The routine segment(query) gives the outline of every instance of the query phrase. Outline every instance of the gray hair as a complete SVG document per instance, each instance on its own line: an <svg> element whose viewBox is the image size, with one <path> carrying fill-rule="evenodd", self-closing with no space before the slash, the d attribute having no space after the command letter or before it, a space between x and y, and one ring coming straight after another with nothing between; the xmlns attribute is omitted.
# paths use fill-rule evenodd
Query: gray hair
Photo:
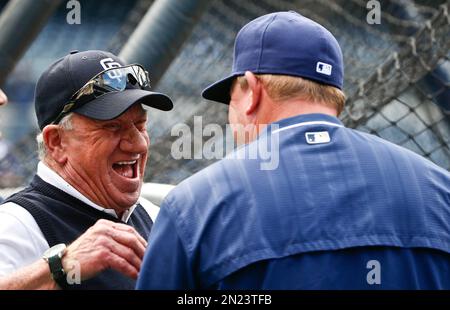
<svg viewBox="0 0 450 310"><path fill-rule="evenodd" d="M44 144L43 133L41 132L37 135L36 139L38 147L38 156L41 161L47 156L47 149L45 143ZM59 123L59 125L62 129L67 130L72 130L73 128L72 117L73 113L69 113L69 114L63 117Z"/></svg>

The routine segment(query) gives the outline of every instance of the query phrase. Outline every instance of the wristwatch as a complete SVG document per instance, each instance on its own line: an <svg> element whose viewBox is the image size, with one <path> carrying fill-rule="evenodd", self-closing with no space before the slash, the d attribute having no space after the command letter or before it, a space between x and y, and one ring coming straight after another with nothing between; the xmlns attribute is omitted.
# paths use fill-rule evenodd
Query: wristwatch
<svg viewBox="0 0 450 310"><path fill-rule="evenodd" d="M43 259L49 264L50 271L53 279L58 284L60 288L64 288L67 284L66 279L66 273L64 270L62 263L62 258L65 253L66 248L66 244L58 244L45 251L43 255Z"/></svg>

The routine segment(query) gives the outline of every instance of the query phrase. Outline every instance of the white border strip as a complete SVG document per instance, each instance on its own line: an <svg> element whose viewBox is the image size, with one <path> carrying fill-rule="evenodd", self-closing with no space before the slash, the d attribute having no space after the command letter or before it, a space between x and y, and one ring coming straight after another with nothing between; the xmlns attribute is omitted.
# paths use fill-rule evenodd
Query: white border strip
<svg viewBox="0 0 450 310"><path fill-rule="evenodd" d="M307 122L299 123L288 126L272 131L272 134L275 133L294 128L299 127L311 125L327 125L337 127L344 127L344 126L339 124L323 121L310 121L312 122Z"/></svg>

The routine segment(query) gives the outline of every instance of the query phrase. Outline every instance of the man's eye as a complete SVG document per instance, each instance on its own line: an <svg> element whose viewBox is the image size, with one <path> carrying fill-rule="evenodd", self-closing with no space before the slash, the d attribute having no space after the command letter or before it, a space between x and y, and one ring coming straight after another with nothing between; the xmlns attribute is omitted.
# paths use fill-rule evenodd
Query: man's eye
<svg viewBox="0 0 450 310"><path fill-rule="evenodd" d="M140 122L135 125L137 129L141 131L145 131L146 129L146 121L142 122Z"/></svg>

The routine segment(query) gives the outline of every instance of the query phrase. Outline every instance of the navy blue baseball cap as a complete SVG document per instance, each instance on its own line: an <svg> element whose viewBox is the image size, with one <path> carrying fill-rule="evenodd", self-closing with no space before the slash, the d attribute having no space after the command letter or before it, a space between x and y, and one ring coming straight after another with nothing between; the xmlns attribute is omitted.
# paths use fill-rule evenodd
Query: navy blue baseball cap
<svg viewBox="0 0 450 310"><path fill-rule="evenodd" d="M74 51L52 64L41 76L38 81L35 92L35 109L39 127L41 130L47 125L52 123L62 111L65 105L69 103L72 96L92 78L99 73L107 69L126 66L125 62L115 55L105 51L92 50L82 52ZM171 110L173 106L171 99L167 95L138 88L134 88L121 91L107 93L79 107L75 107L73 112L98 120L106 120L113 119L119 116L136 103L138 103L162 110L167 111Z"/></svg>
<svg viewBox="0 0 450 310"><path fill-rule="evenodd" d="M294 11L278 12L265 15L251 21L240 30L235 40L233 66L231 74L225 78L209 86L203 91L202 96L207 99L228 104L230 100L230 90L234 79L238 76L242 76L247 71L257 74L269 74L295 76L304 78L342 89L344 70L342 51L336 39L326 28Z"/></svg>

